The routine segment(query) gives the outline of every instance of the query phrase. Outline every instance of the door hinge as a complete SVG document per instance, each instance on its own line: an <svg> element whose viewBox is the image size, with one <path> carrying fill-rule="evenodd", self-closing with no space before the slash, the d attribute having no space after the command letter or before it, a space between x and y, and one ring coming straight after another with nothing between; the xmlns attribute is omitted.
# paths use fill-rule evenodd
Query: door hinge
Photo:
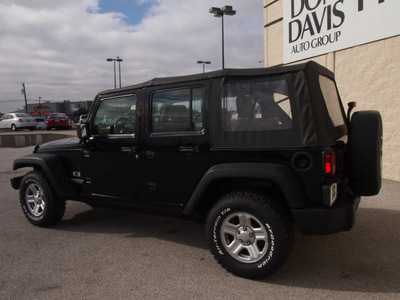
<svg viewBox="0 0 400 300"><path fill-rule="evenodd" d="M157 190L158 186L156 183L152 182L147 182L147 186L148 190Z"/></svg>
<svg viewBox="0 0 400 300"><path fill-rule="evenodd" d="M83 157L87 158L90 157L90 151L88 150L83 150Z"/></svg>

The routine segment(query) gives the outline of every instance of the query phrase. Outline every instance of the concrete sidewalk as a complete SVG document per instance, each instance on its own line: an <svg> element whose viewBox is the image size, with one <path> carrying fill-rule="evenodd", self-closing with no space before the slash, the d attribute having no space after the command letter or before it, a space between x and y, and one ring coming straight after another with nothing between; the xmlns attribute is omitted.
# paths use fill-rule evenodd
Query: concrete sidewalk
<svg viewBox="0 0 400 300"><path fill-rule="evenodd" d="M11 172L12 170L12 165L14 160L19 157L24 155L31 154L33 151L35 146L28 146L30 147L16 148L0 148L0 173L4 173Z"/></svg>

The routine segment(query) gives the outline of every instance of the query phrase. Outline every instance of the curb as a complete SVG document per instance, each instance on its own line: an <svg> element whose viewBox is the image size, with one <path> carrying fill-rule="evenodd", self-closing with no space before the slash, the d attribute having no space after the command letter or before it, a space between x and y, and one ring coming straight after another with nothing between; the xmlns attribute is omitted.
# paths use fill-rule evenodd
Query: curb
<svg viewBox="0 0 400 300"><path fill-rule="evenodd" d="M9 134L11 133L0 134L0 147L18 148L32 146L52 141L70 137L77 136L65 133L34 133L28 132L26 133L17 133Z"/></svg>

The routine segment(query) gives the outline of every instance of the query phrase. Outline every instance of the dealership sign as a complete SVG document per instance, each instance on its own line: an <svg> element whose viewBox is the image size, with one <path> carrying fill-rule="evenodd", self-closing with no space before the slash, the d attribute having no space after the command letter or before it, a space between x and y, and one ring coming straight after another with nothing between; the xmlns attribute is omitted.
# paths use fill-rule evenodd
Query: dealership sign
<svg viewBox="0 0 400 300"><path fill-rule="evenodd" d="M283 17L284 35L284 63L288 63L317 56L331 52L378 40L393 36L400 34L400 0L284 0L284 13Z"/></svg>

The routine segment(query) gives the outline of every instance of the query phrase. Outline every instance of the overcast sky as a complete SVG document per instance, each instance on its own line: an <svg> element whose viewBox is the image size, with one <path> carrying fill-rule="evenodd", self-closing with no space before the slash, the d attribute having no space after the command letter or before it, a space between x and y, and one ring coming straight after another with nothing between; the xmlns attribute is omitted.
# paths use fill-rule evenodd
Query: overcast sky
<svg viewBox="0 0 400 300"><path fill-rule="evenodd" d="M136 84L153 78L198 73L202 72L202 66L195 63L199 60L212 61L211 65L206 66L207 71L221 69L221 18L216 18L207 11L211 6L220 7L231 4L238 14L225 17L225 68L236 68L262 67L263 53L263 0L255 0L125 0L0 0L0 112L4 113L23 108L24 100L21 90L23 81L26 87L28 103L37 103L38 99L54 101L72 100L70 101L92 100L99 91L114 87L112 62L107 62L106 58L122 57L122 86Z"/></svg>

